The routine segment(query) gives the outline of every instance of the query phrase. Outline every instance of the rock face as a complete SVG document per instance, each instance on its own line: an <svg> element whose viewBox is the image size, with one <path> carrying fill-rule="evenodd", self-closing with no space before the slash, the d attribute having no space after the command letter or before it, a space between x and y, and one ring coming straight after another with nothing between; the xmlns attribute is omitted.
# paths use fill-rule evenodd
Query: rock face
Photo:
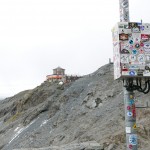
<svg viewBox="0 0 150 150"><path fill-rule="evenodd" d="M79 79L74 82L61 85L57 83L44 82L39 86L32 90L24 91L14 96L1 101L0 102L0 149L3 150L14 150L12 149L21 150L114 150L125 150L125 142L124 109L123 98L122 81L114 81L113 76L113 64L109 64L102 67L95 72ZM139 140L139 149L144 150L150 150L150 145L149 141L150 137L150 109L137 109L137 129ZM136 98L137 105L143 105L144 101L149 100L149 94L145 95L136 93L137 99Z"/></svg>

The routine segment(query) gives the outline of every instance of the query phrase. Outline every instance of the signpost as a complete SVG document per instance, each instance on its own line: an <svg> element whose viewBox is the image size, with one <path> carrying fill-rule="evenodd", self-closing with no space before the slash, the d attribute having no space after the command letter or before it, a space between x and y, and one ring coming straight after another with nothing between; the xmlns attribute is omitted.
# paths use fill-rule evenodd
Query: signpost
<svg viewBox="0 0 150 150"><path fill-rule="evenodd" d="M130 22L129 19L129 1L127 0L119 0L120 8L120 22L114 27L112 31L113 37L114 62L114 79L123 80L124 94L125 117L125 121L126 141L126 149L129 150L137 150L138 148L136 129L137 129L136 120L136 114L135 97L134 90L136 90L145 94L147 94L150 90L150 35L150 24L148 23L136 22Z"/></svg>

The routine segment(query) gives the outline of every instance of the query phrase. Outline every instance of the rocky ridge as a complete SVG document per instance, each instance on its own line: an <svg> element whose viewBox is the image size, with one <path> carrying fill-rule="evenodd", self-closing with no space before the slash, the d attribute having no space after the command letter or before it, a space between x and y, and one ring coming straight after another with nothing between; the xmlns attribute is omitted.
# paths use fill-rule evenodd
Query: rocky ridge
<svg viewBox="0 0 150 150"><path fill-rule="evenodd" d="M118 150L125 149L125 141L124 110L123 97L122 82L113 79L113 64L107 64L91 74L83 77L74 82L61 85L57 83L50 83L46 81L34 89L21 92L14 96L1 101L0 102L0 149L3 150L36 150L34 149L43 150L91 150ZM137 129L139 140L139 149L144 150L150 149L150 145L149 141L150 137L150 109L137 109ZM144 105L146 101L149 101L150 94L145 95L140 93L136 93L136 105Z"/></svg>

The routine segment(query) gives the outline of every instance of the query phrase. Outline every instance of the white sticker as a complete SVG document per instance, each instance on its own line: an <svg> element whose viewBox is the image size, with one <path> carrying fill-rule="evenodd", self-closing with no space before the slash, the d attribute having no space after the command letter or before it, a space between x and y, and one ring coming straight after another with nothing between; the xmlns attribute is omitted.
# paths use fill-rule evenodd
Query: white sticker
<svg viewBox="0 0 150 150"><path fill-rule="evenodd" d="M121 63L129 63L129 60L128 55L123 55L125 54L121 55Z"/></svg>
<svg viewBox="0 0 150 150"><path fill-rule="evenodd" d="M131 117L132 115L133 117L133 113L131 112L127 112L127 116Z"/></svg>
<svg viewBox="0 0 150 150"><path fill-rule="evenodd" d="M149 61L150 61L150 55L146 55L146 60Z"/></svg>
<svg viewBox="0 0 150 150"><path fill-rule="evenodd" d="M137 145L137 135L135 134L133 134L129 136L129 143L133 145Z"/></svg>
<svg viewBox="0 0 150 150"><path fill-rule="evenodd" d="M122 75L129 75L129 71L122 71Z"/></svg>
<svg viewBox="0 0 150 150"><path fill-rule="evenodd" d="M131 127L126 127L126 133L131 133Z"/></svg>
<svg viewBox="0 0 150 150"><path fill-rule="evenodd" d="M136 56L134 55L130 55L129 58L131 62L137 61L136 60Z"/></svg>
<svg viewBox="0 0 150 150"><path fill-rule="evenodd" d="M146 69L143 73L143 76L145 76L149 77L150 75L150 71L148 69L146 72Z"/></svg>
<svg viewBox="0 0 150 150"><path fill-rule="evenodd" d="M144 54L140 54L139 56L138 54L138 61L140 62L144 62L145 60L145 55Z"/></svg>
<svg viewBox="0 0 150 150"><path fill-rule="evenodd" d="M146 31L150 31L150 24L148 23L146 24L144 24L144 30Z"/></svg>
<svg viewBox="0 0 150 150"><path fill-rule="evenodd" d="M150 53L150 43L145 43L143 49L144 47L144 51L147 53Z"/></svg>

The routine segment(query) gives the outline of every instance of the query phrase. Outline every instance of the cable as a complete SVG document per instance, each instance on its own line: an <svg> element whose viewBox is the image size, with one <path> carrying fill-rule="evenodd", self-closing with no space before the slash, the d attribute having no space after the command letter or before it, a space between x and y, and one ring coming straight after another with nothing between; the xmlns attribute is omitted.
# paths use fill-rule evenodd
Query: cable
<svg viewBox="0 0 150 150"><path fill-rule="evenodd" d="M138 77L134 82L134 79L130 78L128 79L126 79L126 85L123 86L126 87L127 92L128 91L135 91L136 90L145 94L147 94L150 90L150 80L148 79L147 81L145 78L145 82L143 85L141 78L138 79ZM123 78L123 82L124 84L124 80Z"/></svg>

